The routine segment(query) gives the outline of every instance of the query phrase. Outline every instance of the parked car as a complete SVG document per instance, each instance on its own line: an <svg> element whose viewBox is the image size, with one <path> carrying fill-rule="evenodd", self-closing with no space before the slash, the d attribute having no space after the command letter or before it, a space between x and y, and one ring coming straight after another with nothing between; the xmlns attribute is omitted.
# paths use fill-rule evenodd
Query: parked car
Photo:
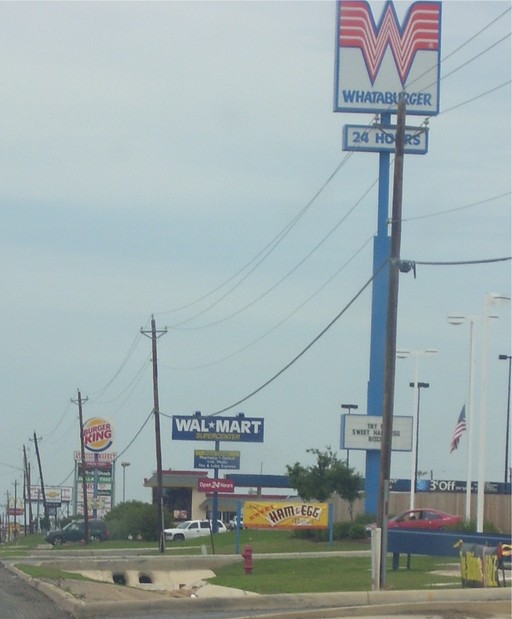
<svg viewBox="0 0 512 619"><path fill-rule="evenodd" d="M189 520L181 523L174 528L164 529L165 539L169 541L176 541L194 539L198 537L210 535L212 524L212 520ZM218 520L218 532L223 533L227 531L227 528L222 521Z"/></svg>
<svg viewBox="0 0 512 619"><path fill-rule="evenodd" d="M67 542L82 542L85 538L85 520L75 520L70 523L61 529L49 531L44 539L52 545L60 545ZM105 521L98 519L92 519L88 521L89 537L90 541L107 541L110 537L110 532Z"/></svg>
<svg viewBox="0 0 512 619"><path fill-rule="evenodd" d="M435 509L417 508L419 509L408 510L388 520L388 529L411 529L415 530L419 529L430 530L441 530L446 528L455 527L463 522L462 516L448 514ZM374 522L366 527L368 532L376 526Z"/></svg>
<svg viewBox="0 0 512 619"><path fill-rule="evenodd" d="M231 530L235 530L237 527L237 516L236 516L230 520L228 524L228 529ZM244 528L243 520L243 516L241 516L240 521L239 528L242 529Z"/></svg>

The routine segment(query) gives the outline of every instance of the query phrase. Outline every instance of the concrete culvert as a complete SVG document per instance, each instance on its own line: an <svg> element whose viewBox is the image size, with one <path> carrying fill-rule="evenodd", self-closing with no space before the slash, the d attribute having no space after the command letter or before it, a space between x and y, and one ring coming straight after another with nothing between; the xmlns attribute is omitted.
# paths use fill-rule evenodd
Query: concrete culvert
<svg viewBox="0 0 512 619"><path fill-rule="evenodd" d="M139 583L142 584L150 584L152 583L152 579L149 575L141 573L140 575L139 573Z"/></svg>
<svg viewBox="0 0 512 619"><path fill-rule="evenodd" d="M126 578L124 574L122 573L114 573L113 572L112 577L114 583L120 585L126 585Z"/></svg>

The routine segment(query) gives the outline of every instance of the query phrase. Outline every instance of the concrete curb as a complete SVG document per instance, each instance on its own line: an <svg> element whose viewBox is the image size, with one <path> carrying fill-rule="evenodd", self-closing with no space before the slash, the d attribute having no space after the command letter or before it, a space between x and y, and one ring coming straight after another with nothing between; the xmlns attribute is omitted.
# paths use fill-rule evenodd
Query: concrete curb
<svg viewBox="0 0 512 619"><path fill-rule="evenodd" d="M190 598L164 598L156 596L152 599L113 602L107 601L97 602L80 599L55 585L32 578L11 565L6 566L33 587L48 597L60 607L77 619L83 619L107 613L116 616L122 616L128 612L161 611L175 612L184 611L202 611L206 613L214 611L268 611L267 616L276 619L290 617L290 613L297 618L308 619L338 617L341 610L357 609L360 611L366 607L371 615L379 606L385 612L391 615L399 609L418 609L423 605L430 614L435 604L499 601L510 601L510 588L454 589L417 591L375 591L313 594L281 594L240 597Z"/></svg>
<svg viewBox="0 0 512 619"><path fill-rule="evenodd" d="M148 601L87 603L63 592L64 596L59 602L58 593L51 598L62 608L78 619L92 617L105 613L121 616L129 612L167 611L171 613L181 611L201 611L206 613L216 611L267 611L273 618L289 616L292 612L294 617L310 618L319 617L338 616L340 609L357 608L375 609L380 608L391 614L399 608L410 610L421 604L431 612L433 602L453 603L482 602L502 600L510 601L510 592L505 589L486 589L472 590L466 589L461 591L445 591L370 592L327 594L284 594L252 597L203 599L195 598L156 599ZM42 583L46 588L53 586Z"/></svg>

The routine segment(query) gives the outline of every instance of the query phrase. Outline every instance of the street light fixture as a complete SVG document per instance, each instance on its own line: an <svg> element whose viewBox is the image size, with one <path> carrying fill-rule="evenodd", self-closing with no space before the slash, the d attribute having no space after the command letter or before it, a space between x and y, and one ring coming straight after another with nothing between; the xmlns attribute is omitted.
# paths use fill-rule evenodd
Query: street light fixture
<svg viewBox="0 0 512 619"><path fill-rule="evenodd" d="M410 494L410 504L409 509L414 509L415 503L415 493L417 469L418 437L418 432L417 428L418 424L417 413L419 406L419 387L414 392L413 412L412 416L413 420L412 452ZM439 351L436 349L429 349L412 351L404 349L400 349L396 351L397 358L403 359L411 356L415 357L415 380L413 385L418 385L419 361L421 357L430 357L436 355Z"/></svg>
<svg viewBox="0 0 512 619"><path fill-rule="evenodd" d="M429 388L431 384L424 382L410 382L409 386L417 389L417 395L416 424L416 450L414 462L414 472L411 481L413 488L413 492L415 493L417 489L418 465L419 441L420 415L420 390L423 388Z"/></svg>
<svg viewBox="0 0 512 619"><path fill-rule="evenodd" d="M123 504L125 501L125 495L126 497L125 491L126 487L125 485L125 481L126 467L130 466L130 464L132 463L124 461L126 462L121 462L121 465L123 469Z"/></svg>
<svg viewBox="0 0 512 619"><path fill-rule="evenodd" d="M352 414L351 413L351 410L356 410L358 409L358 405L354 404L341 404L341 408L344 409L348 410L348 415ZM350 451L351 450L347 449L347 459L346 457L347 467L349 464L349 455Z"/></svg>
<svg viewBox="0 0 512 619"><path fill-rule="evenodd" d="M508 386L507 407L506 422L505 445L505 456L504 475L504 479L505 485L508 481L509 477L509 442L510 420L510 412L511 390L511 366L512 356L504 354L499 354L499 360L508 360Z"/></svg>

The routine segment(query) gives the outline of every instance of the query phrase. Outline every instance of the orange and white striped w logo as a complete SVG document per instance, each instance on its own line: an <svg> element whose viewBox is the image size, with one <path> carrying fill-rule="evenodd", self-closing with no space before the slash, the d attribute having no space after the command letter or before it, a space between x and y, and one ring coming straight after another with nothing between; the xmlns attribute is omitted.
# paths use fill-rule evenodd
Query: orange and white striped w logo
<svg viewBox="0 0 512 619"><path fill-rule="evenodd" d="M346 48L357 48L361 50L372 86L376 79L388 45L392 53L402 85L404 86L416 54L420 50L434 51L439 50L441 5L437 2L416 2L412 4L401 27L391 0L386 3L380 22L376 25L369 5L365 0L340 0L339 46Z"/></svg>

